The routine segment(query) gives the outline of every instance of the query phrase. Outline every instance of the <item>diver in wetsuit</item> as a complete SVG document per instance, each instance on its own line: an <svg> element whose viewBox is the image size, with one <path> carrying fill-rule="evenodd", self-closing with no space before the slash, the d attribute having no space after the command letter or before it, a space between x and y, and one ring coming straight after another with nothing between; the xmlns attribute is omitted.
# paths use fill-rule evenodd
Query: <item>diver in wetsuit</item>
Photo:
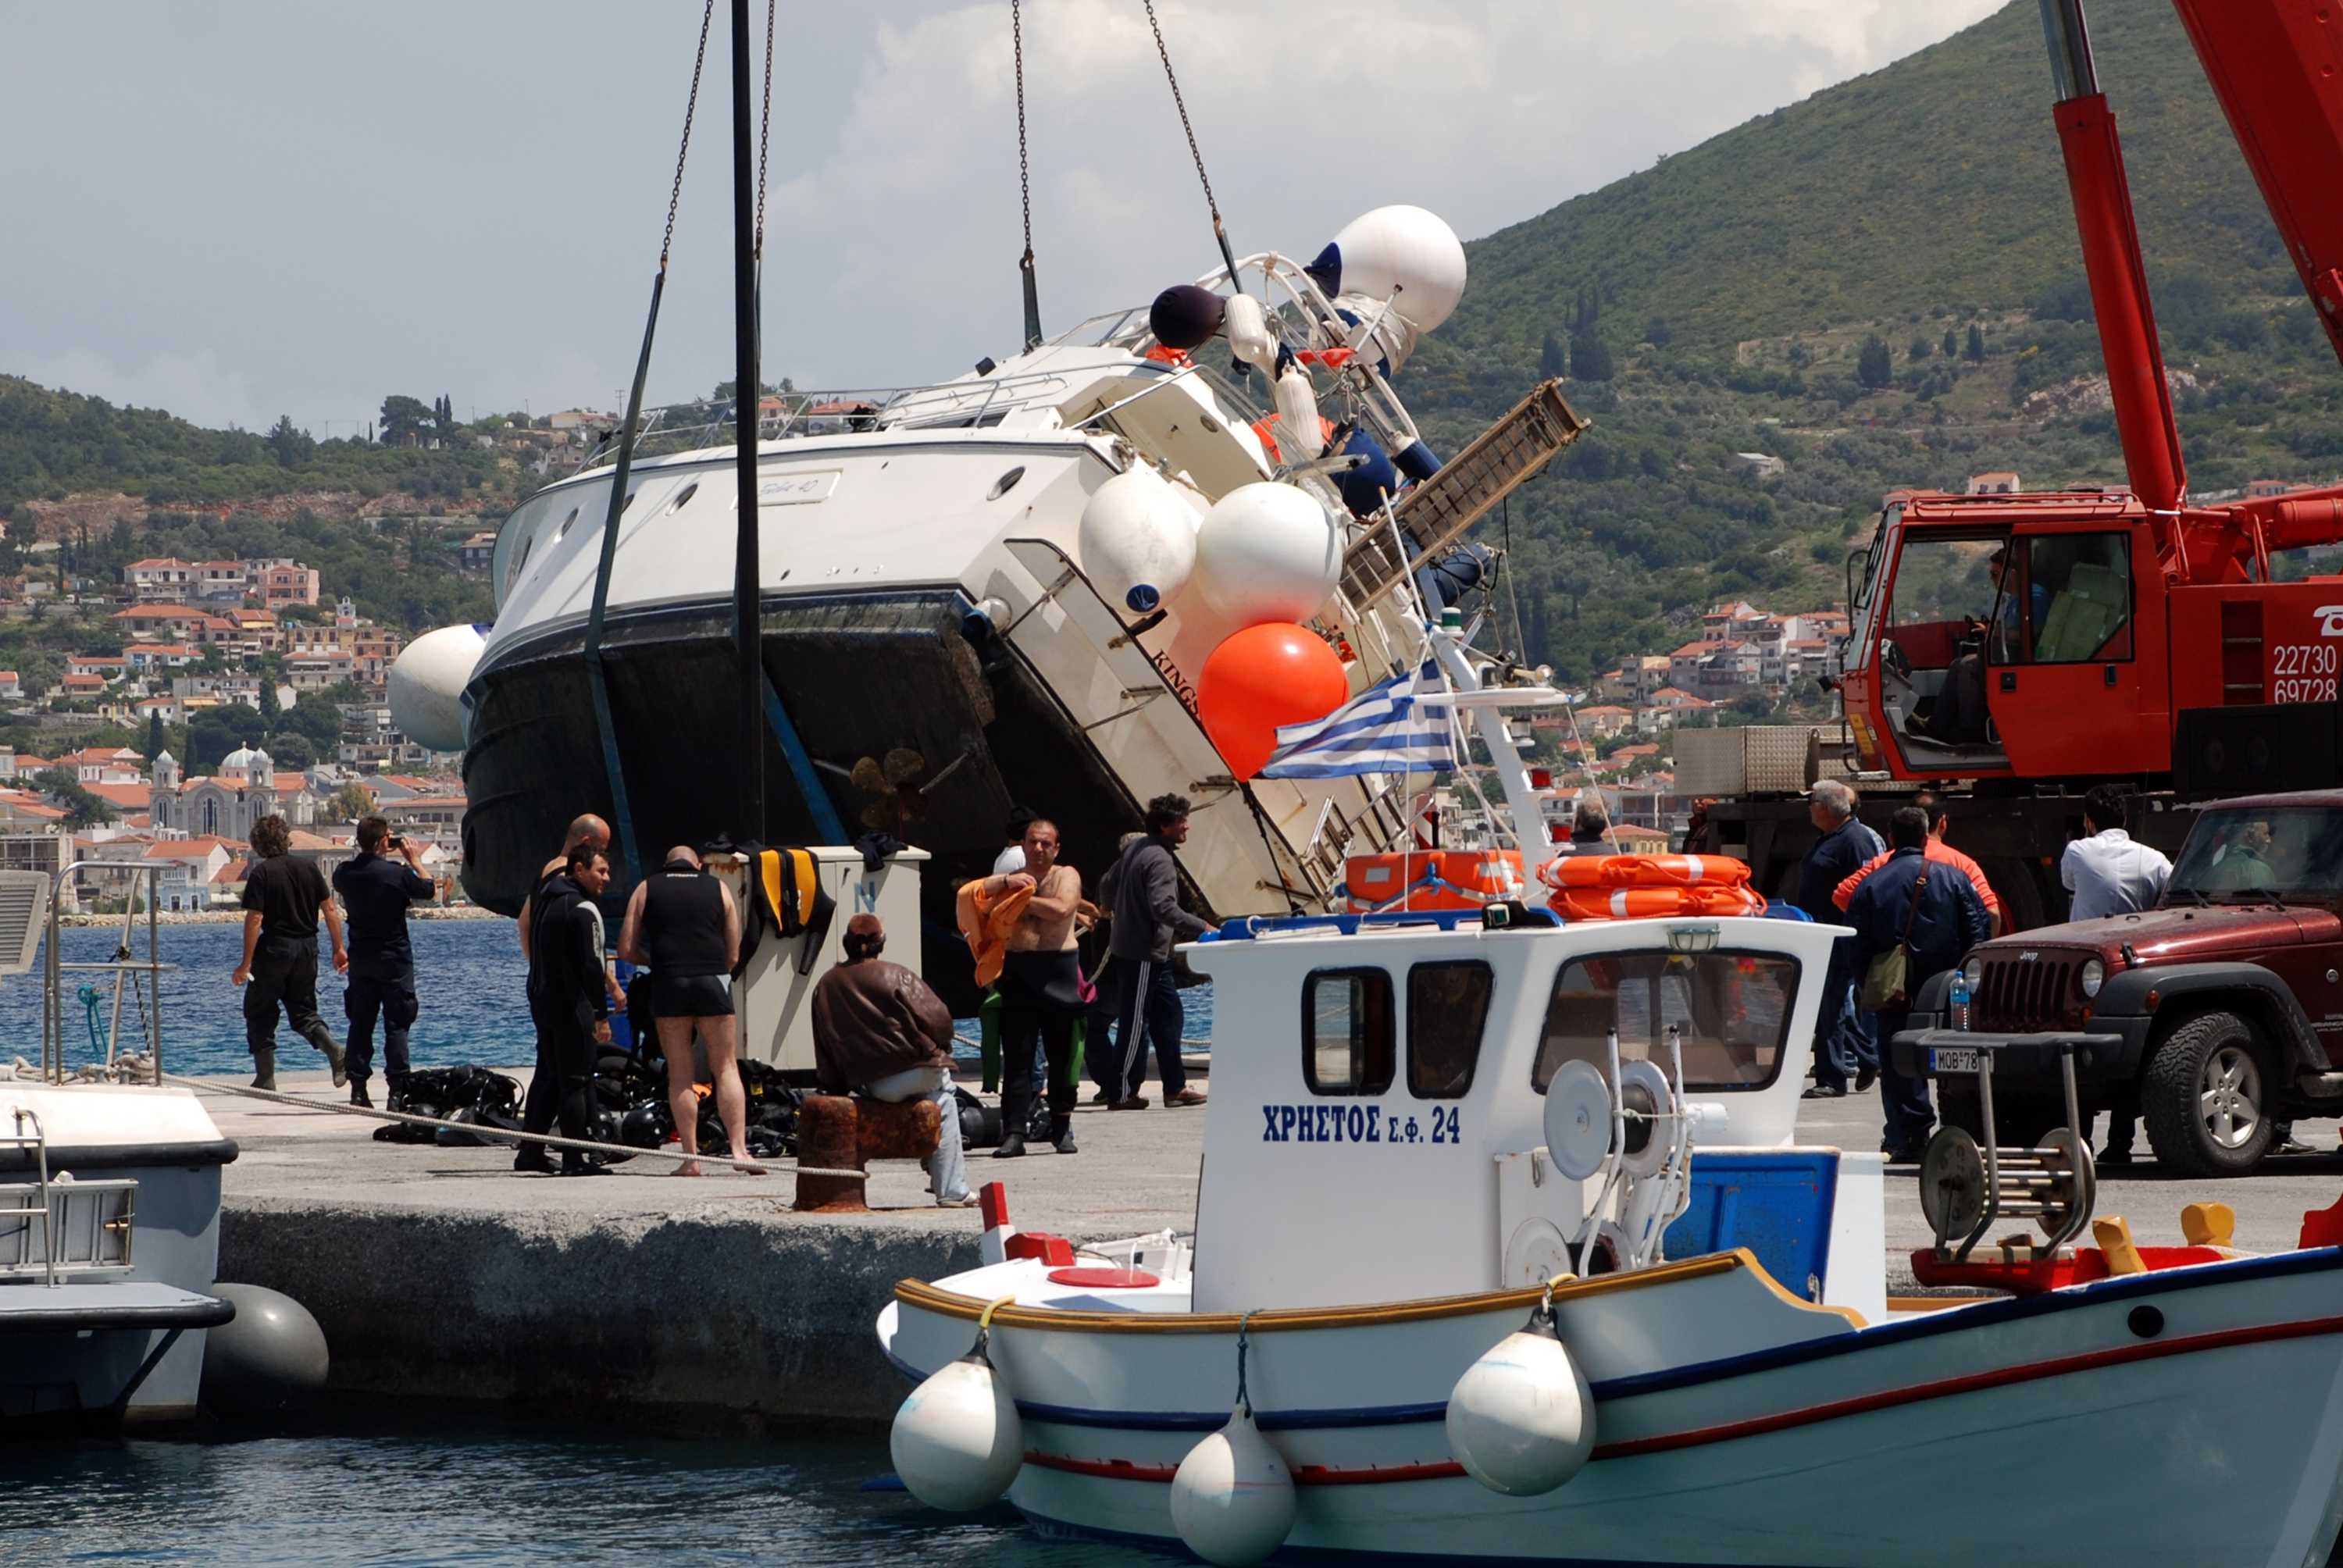
<svg viewBox="0 0 2343 1568"><path fill-rule="evenodd" d="M596 1048L609 1041L609 1000L603 959L602 922L594 902L610 879L605 852L581 844L571 850L561 873L544 881L532 896L528 996L537 1032L537 1062L524 1106L523 1131L535 1133L550 1132L558 1113L563 1137L583 1141L588 1135ZM606 1175L607 1170L578 1150L563 1150L559 1173L566 1176ZM515 1160L516 1171L553 1172L544 1144L527 1143Z"/></svg>

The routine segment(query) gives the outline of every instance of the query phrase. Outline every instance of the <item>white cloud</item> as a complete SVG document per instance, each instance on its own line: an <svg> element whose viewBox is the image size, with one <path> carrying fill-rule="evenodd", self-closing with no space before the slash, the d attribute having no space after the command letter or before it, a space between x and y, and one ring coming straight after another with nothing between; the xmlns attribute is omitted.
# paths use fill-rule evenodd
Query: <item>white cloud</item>
<svg viewBox="0 0 2343 1568"><path fill-rule="evenodd" d="M248 0L237 7L122 34L103 7L39 7L11 17L11 47L0 55L0 187L39 217L0 247L1 368L213 422L364 418L393 390L485 408L613 404L633 365L696 21L672 6L583 0L553 26L531 8L410 0L392 30L365 9ZM1997 7L1985 0L1356 0L1340 8L1258 0L1157 0L1198 139L1237 249L1311 253L1350 216L1392 200L1431 206L1469 238L1516 223L1736 124L1946 35ZM938 377L1017 343L1020 231L1009 28L1000 0L892 0L885 7L784 8L765 312L768 368L810 387ZM1214 263L1209 222L1141 7L1132 0L1028 0L1025 11L1035 237L1045 327L1136 303ZM654 398L690 396L731 375L726 52L713 38L651 387ZM102 57L106 72L59 72L54 61Z"/></svg>

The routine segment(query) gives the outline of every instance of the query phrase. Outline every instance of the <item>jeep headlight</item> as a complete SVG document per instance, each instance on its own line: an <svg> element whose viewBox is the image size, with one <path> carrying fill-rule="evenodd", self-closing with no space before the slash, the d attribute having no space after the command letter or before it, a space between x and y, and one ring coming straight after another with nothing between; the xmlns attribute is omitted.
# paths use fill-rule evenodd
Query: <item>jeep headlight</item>
<svg viewBox="0 0 2343 1568"><path fill-rule="evenodd" d="M1981 957L1970 956L1963 966L1962 972L1966 985L1973 995L1981 988L1983 967Z"/></svg>
<svg viewBox="0 0 2343 1568"><path fill-rule="evenodd" d="M2086 999L2093 999L2100 992L2105 978L2105 967L2101 960L2096 957L2087 960L2081 967L2078 977L2081 991Z"/></svg>

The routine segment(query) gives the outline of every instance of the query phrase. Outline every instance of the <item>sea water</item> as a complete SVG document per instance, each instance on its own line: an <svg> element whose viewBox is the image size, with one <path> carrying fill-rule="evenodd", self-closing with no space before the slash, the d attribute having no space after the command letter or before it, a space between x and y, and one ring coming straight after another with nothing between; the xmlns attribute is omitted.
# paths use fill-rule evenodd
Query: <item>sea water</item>
<svg viewBox="0 0 2343 1568"><path fill-rule="evenodd" d="M527 1064L535 1054L515 925L503 920L410 921L420 1012L409 1037L415 1066ZM241 1008L243 993L231 979L243 950L240 923L165 925L158 931L161 961L179 967L161 979L166 1071L187 1074L250 1072ZM64 979L68 1062L101 1060L114 1014L114 975L67 970ZM16 1056L39 1060L41 987L36 974L0 980L0 1064ZM112 959L123 936L118 926L67 928L61 932L65 962L97 962ZM119 1036L125 1049L144 1049L149 993L143 976L137 988L125 988ZM317 988L320 1010L338 1038L345 1033L344 984L322 952ZM1199 1050L1211 1027L1210 986L1199 986L1182 992L1189 1050ZM280 1025L278 1066L297 1071L323 1062L307 1044ZM971 1019L960 1025L965 1053L973 1057L978 1027ZM142 923L133 933L134 957L146 957L146 931ZM77 993L85 987L100 992L95 1020Z"/></svg>
<svg viewBox="0 0 2343 1568"><path fill-rule="evenodd" d="M883 1434L864 1428L849 1434L774 1440L683 1438L450 1417L358 1418L321 1432L216 1442L137 1440L0 1443L6 1504L0 1508L0 1562L16 1563L479 1564L717 1563L893 1567L910 1563L994 1567L1160 1564L1165 1558L1101 1543L1042 1543L1006 1506L967 1516L936 1513L900 1491L866 1489L890 1468Z"/></svg>

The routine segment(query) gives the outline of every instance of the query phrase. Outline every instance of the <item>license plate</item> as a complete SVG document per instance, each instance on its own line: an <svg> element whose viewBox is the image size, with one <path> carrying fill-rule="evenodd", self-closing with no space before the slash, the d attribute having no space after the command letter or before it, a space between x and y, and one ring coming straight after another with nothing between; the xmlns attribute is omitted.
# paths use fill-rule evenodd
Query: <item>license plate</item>
<svg viewBox="0 0 2343 1568"><path fill-rule="evenodd" d="M1975 1073L1980 1065L1977 1050L1967 1048L1931 1049L1930 1060L1933 1071L1940 1075L1954 1073Z"/></svg>

